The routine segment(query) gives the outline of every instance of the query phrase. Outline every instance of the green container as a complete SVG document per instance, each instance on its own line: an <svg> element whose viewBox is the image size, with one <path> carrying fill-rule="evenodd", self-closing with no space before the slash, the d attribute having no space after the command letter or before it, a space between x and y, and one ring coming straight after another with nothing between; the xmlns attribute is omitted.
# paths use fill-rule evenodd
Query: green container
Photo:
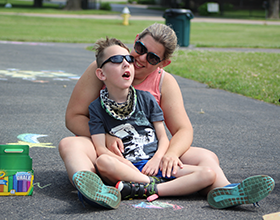
<svg viewBox="0 0 280 220"><path fill-rule="evenodd" d="M17 195L21 196L32 195L33 193L33 185L34 173L32 169L32 159L29 155L29 145L0 145L0 196L17 196Z"/></svg>
<svg viewBox="0 0 280 220"><path fill-rule="evenodd" d="M164 14L163 16L166 20L165 24L169 26L175 31L178 41L178 45L180 46L187 47L189 46L190 38L190 20L194 17L192 12L190 10L184 9L167 9Z"/></svg>
<svg viewBox="0 0 280 220"><path fill-rule="evenodd" d="M32 158L30 158L29 153L29 146L27 145L0 145L0 170L5 170L11 172L24 171L26 172L32 170Z"/></svg>

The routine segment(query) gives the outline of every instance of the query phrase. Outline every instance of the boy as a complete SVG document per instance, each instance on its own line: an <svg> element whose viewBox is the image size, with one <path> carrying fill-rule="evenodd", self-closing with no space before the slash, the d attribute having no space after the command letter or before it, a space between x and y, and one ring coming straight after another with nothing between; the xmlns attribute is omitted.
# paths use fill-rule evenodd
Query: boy
<svg viewBox="0 0 280 220"><path fill-rule="evenodd" d="M102 177L109 183L113 184L118 180L130 181L132 179L136 182L147 182L154 181L146 175L154 176L158 174L160 162L168 147L169 141L164 128L163 119L164 121L163 113L153 96L148 92L136 90L131 86L134 78L134 67L133 65L134 59L129 53L129 49L119 41L113 38L108 39L97 41L97 53L96 57L98 68L96 72L97 77L104 82L106 88L100 91L100 97L89 105L90 119L89 126L95 148L99 157L96 163L98 170L102 165L99 161L110 161L111 163L107 165L111 167L114 160L115 173L121 175L115 179L99 170ZM118 156L107 149L105 143L105 133L108 133L121 139L125 147L123 157ZM152 191L148 194L154 194L155 186L148 184ZM108 154L111 158L107 158Z"/></svg>

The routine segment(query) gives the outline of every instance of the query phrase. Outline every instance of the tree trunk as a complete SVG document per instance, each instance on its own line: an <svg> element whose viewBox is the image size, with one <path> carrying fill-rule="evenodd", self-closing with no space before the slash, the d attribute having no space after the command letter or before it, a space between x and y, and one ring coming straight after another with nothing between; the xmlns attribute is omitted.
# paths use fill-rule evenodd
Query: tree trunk
<svg viewBox="0 0 280 220"><path fill-rule="evenodd" d="M69 10L76 11L74 10L79 10L83 9L81 7L81 0L67 0L66 6L65 6L64 10Z"/></svg>
<svg viewBox="0 0 280 220"><path fill-rule="evenodd" d="M273 19L279 19L279 0L269 0L268 16L268 18Z"/></svg>

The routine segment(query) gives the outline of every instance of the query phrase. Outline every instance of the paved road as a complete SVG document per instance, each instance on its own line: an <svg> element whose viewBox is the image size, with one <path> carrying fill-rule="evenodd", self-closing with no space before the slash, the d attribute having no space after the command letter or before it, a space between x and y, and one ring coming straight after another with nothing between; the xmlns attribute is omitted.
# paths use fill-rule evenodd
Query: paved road
<svg viewBox="0 0 280 220"><path fill-rule="evenodd" d="M34 186L34 195L30 197L1 197L0 202L2 212L1 219L142 219L246 219L261 219L263 215L279 211L280 196L279 179L279 152L280 128L279 123L280 107L265 103L217 89L210 89L206 85L176 76L183 93L186 108L194 128L194 145L212 150L219 156L221 165L231 182L238 182L249 176L257 174L266 174L272 176L276 181L276 186L272 194L260 202L261 208L256 208L251 205L247 205L225 210L217 210L211 209L205 199L197 194L180 198L162 198L158 200L154 207L144 208L147 203L143 200L124 201L117 210L101 210L84 207L78 200L76 190L69 184L64 166L59 156L57 147L60 140L65 136L72 135L64 126L64 114L66 106L77 79L84 71L94 58L93 52L85 50L86 44L36 43L2 42L0 46L0 117L1 123L0 132L1 136L0 143L17 143L21 141L28 141L27 137L33 136L33 142L29 138L30 155L33 159L33 166L35 174L35 183L41 184ZM38 186L46 186L44 189Z"/></svg>

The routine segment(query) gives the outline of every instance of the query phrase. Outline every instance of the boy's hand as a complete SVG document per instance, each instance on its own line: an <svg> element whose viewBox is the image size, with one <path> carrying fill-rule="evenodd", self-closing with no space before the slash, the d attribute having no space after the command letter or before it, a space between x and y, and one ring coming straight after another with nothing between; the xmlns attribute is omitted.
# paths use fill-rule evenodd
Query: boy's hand
<svg viewBox="0 0 280 220"><path fill-rule="evenodd" d="M162 176L165 177L169 177L173 176L177 174L178 167L183 168L183 164L179 158L175 155L168 153L170 154L165 154L160 164L160 168L162 172Z"/></svg>
<svg viewBox="0 0 280 220"><path fill-rule="evenodd" d="M159 168L160 160L161 159L155 158L154 157L150 159L143 168L142 171L143 174L150 176L155 176L158 172Z"/></svg>
<svg viewBox="0 0 280 220"><path fill-rule="evenodd" d="M112 152L119 156L123 157L124 147L121 139L120 139L109 134L106 134L106 147Z"/></svg>

